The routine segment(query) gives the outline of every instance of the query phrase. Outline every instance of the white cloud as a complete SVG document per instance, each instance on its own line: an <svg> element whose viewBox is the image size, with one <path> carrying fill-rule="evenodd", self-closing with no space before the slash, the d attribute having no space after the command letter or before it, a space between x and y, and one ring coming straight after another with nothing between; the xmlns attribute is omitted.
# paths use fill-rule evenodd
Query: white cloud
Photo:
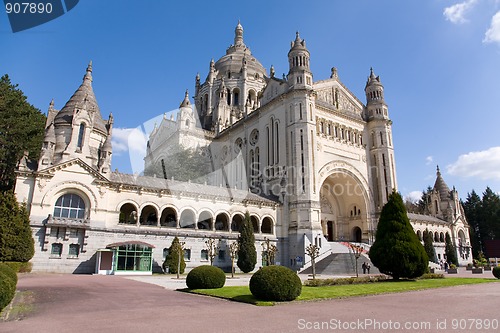
<svg viewBox="0 0 500 333"><path fill-rule="evenodd" d="M483 43L494 43L492 42L500 43L500 11L493 16L490 27L486 32L483 41Z"/></svg>
<svg viewBox="0 0 500 333"><path fill-rule="evenodd" d="M407 201L411 201L409 202L415 203L419 201L421 199L422 195L422 191L412 191L408 193L408 194L404 196L404 200Z"/></svg>
<svg viewBox="0 0 500 333"><path fill-rule="evenodd" d="M458 24L467 22L465 15L473 8L477 1L478 0L467 0L465 1L445 8L443 14L447 20L453 23Z"/></svg>
<svg viewBox="0 0 500 333"><path fill-rule="evenodd" d="M139 128L114 128L112 134L112 138L113 154L120 155L123 153L129 153L131 165L134 173L142 173L144 166L144 158L146 154L146 150L148 138L144 132Z"/></svg>
<svg viewBox="0 0 500 333"><path fill-rule="evenodd" d="M433 156L427 156L426 159L426 165L430 165L433 161Z"/></svg>
<svg viewBox="0 0 500 333"><path fill-rule="evenodd" d="M493 147L483 151L471 152L459 156L457 161L447 166L448 173L452 175L468 178L478 178L482 180L500 180L500 146L498 147Z"/></svg>

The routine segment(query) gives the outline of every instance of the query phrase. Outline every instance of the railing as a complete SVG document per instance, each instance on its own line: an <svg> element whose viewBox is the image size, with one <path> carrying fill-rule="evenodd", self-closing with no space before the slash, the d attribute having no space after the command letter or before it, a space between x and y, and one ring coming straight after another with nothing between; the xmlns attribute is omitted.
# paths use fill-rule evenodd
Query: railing
<svg viewBox="0 0 500 333"><path fill-rule="evenodd" d="M75 226L79 227L78 226L82 227L83 226L87 226L90 224L90 220L87 218L81 218L83 219L76 218L72 218L54 217L50 214L47 219L47 225L54 225Z"/></svg>

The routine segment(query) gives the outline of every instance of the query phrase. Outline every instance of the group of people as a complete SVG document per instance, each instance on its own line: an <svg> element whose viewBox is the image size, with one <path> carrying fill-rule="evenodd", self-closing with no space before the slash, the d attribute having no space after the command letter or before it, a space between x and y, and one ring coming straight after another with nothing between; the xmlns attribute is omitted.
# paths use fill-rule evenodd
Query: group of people
<svg viewBox="0 0 500 333"><path fill-rule="evenodd" d="M370 263L365 262L362 264L363 274L370 274L370 270L371 266Z"/></svg>

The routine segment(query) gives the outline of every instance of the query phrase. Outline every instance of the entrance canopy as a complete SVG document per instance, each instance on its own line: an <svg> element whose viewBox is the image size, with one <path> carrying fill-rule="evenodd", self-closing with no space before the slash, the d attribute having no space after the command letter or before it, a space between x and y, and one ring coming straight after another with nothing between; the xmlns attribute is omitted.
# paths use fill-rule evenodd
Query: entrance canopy
<svg viewBox="0 0 500 333"><path fill-rule="evenodd" d="M105 249L97 250L96 273L110 275L108 274L121 275L152 275L152 249L156 247L143 241L127 241L123 242L118 242L107 245Z"/></svg>

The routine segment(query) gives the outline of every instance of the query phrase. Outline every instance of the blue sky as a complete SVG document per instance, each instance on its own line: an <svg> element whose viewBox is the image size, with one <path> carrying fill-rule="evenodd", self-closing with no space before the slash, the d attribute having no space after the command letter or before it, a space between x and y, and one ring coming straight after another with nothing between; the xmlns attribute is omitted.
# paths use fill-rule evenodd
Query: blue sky
<svg viewBox="0 0 500 333"><path fill-rule="evenodd" d="M89 60L93 61L94 90L104 118L112 111L115 119L113 167L125 172L132 172L125 136L134 128L159 115L177 108L187 89L194 93L195 76L199 72L202 80L206 77L210 60L220 58L233 41L235 24L240 20L244 28L245 43L265 68L275 67L277 75L288 72L287 53L297 30L306 41L311 54L311 66L315 80L329 78L331 66L337 67L341 81L363 101L366 79L372 66L384 85L393 129L399 190L405 195L422 190L434 183L437 163L449 187L455 185L462 198L473 189L481 193L488 184L496 192L500 192L500 108L498 104L500 64L500 4L499 0L311 1L257 1L247 2L225 1L174 1L82 0L74 9L61 17L45 24L19 33L12 34L6 14L0 12L0 75L7 73L28 97L28 101L46 113L50 100L54 98L56 108L60 109L80 84Z"/></svg>

